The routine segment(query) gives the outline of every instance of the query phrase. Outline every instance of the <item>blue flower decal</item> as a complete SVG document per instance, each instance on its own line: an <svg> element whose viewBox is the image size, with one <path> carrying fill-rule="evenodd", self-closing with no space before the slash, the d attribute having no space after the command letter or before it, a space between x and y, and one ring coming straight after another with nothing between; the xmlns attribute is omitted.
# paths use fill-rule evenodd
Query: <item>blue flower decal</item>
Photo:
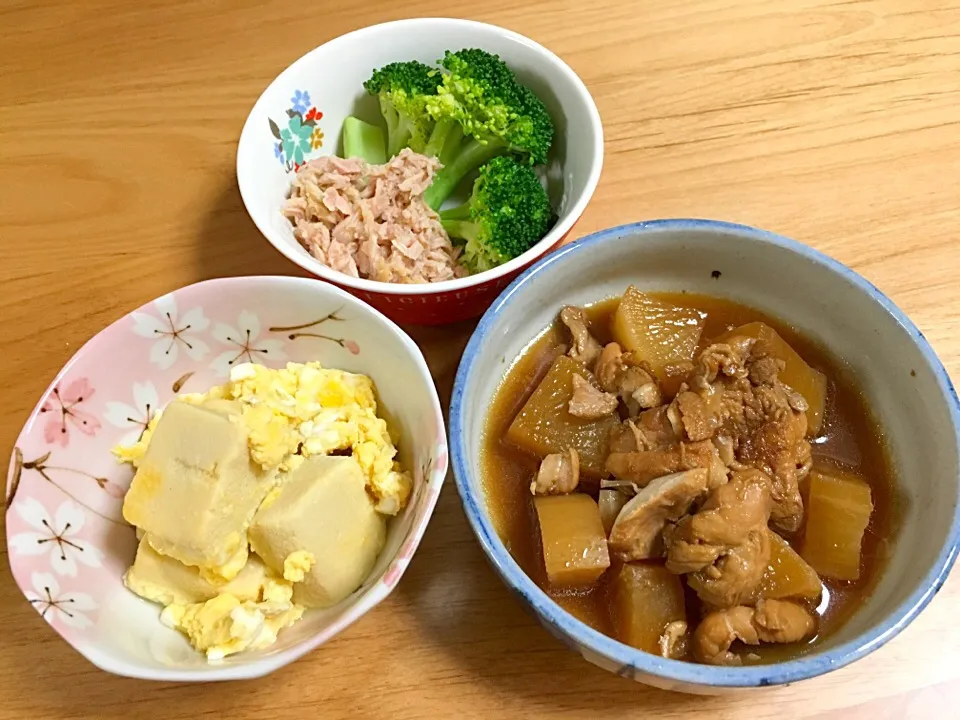
<svg viewBox="0 0 960 720"><path fill-rule="evenodd" d="M293 111L302 114L306 112L311 105L309 93L305 91L296 90L291 100Z"/></svg>
<svg viewBox="0 0 960 720"><path fill-rule="evenodd" d="M268 118L269 129L276 141L272 144L273 154L285 168L287 172L298 169L300 165L304 164L311 153L321 148L323 144L323 130L317 125L324 114L313 106L309 92L297 89L290 100L291 106L286 112L286 127L282 127L272 119Z"/></svg>
<svg viewBox="0 0 960 720"><path fill-rule="evenodd" d="M288 127L281 131L281 139L282 151L288 160L301 165L305 158L305 154L311 151L310 137L313 130L311 126L302 124L301 120L299 115L293 115L288 122Z"/></svg>

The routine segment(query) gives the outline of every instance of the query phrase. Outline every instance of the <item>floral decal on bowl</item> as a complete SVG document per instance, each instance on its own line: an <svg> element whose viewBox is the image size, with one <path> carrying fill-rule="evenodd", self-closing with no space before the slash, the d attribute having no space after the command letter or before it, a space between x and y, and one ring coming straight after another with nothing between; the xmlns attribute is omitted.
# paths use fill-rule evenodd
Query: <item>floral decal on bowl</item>
<svg viewBox="0 0 960 720"><path fill-rule="evenodd" d="M316 338L334 343L354 355L358 355L361 351L358 343L353 340L320 333L315 331L326 323L335 322L341 322L345 319L338 315L342 307L312 322L291 326L271 326L268 331L275 333L288 333L288 340L293 341L299 338Z"/></svg>
<svg viewBox="0 0 960 720"><path fill-rule="evenodd" d="M77 503L105 520L119 524L123 521L104 514L82 501L61 482L54 478L51 473L55 471L59 475L66 473L94 482L98 488L114 499L123 499L126 489L104 477L99 477L88 472L71 467L50 464L52 452L47 452L32 460L24 460L23 453L19 447L14 447L14 460L6 504L8 508L12 506L25 471L35 473L43 480Z"/></svg>
<svg viewBox="0 0 960 720"><path fill-rule="evenodd" d="M69 443L71 426L86 435L94 436L101 426L96 417L80 409L80 405L95 393L87 378L79 378L62 387L59 385L54 387L51 394L38 411L47 418L44 424L44 439L49 444L56 444L66 448Z"/></svg>
<svg viewBox="0 0 960 720"><path fill-rule="evenodd" d="M177 305L172 295L167 295L157 300L152 304L158 315L141 312L133 312L134 331L137 335L153 340L149 357L150 361L162 370L168 369L176 363L181 348L192 360L199 361L209 352L209 346L197 336L206 330L210 322L205 316L202 308L194 307L179 316Z"/></svg>
<svg viewBox="0 0 960 720"><path fill-rule="evenodd" d="M157 391L152 382L148 381L142 383L133 383L132 389L133 405L123 402L115 401L107 402L104 417L114 427L128 430L127 434L122 437L117 444L125 446L129 446L138 442L159 408L160 403Z"/></svg>
<svg viewBox="0 0 960 720"><path fill-rule="evenodd" d="M51 624L58 623L77 629L86 629L94 623L85 613L96 610L98 605L89 595L81 592L62 592L58 582L55 577L47 573L32 573L31 578L33 590L24 592L32 606Z"/></svg>
<svg viewBox="0 0 960 720"><path fill-rule="evenodd" d="M15 505L16 511L31 529L12 536L9 540L9 548L21 555L49 556L51 567L56 574L63 576L76 577L78 563L91 567L100 567L104 555L101 551L78 536L84 525L86 516L83 508L70 500L64 500L52 516L39 501L31 497L26 497Z"/></svg>
<svg viewBox="0 0 960 720"><path fill-rule="evenodd" d="M213 337L221 343L230 347L214 359L211 367L222 377L228 376L233 365L250 362L267 363L277 363L286 359L286 355L283 351L283 343L278 340L261 337L261 325L257 315L248 311L240 311L236 324L219 323L213 327Z"/></svg>
<svg viewBox="0 0 960 720"><path fill-rule="evenodd" d="M268 119L270 130L276 140L273 150L275 156L285 168L287 172L298 171L306 161L311 152L318 150L323 146L324 133L317 123L323 118L323 113L313 106L308 91L297 89L290 100L291 106L286 111L286 127L281 128L273 119Z"/></svg>

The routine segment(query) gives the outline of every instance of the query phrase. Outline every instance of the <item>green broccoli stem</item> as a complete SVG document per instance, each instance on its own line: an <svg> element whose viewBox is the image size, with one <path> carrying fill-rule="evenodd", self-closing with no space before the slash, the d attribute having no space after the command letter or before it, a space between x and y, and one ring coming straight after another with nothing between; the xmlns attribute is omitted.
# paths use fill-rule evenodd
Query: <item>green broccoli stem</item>
<svg viewBox="0 0 960 720"><path fill-rule="evenodd" d="M399 112L398 126L397 130L390 140L388 147L389 152L388 157L391 158L399 154L404 148L408 147L415 152L422 152L424 143L417 138L416 124L407 116L401 112Z"/></svg>
<svg viewBox="0 0 960 720"><path fill-rule="evenodd" d="M439 158L449 136L454 129L459 127L459 124L450 119L442 119L436 123L424 148L423 154L431 157L435 157Z"/></svg>
<svg viewBox="0 0 960 720"><path fill-rule="evenodd" d="M360 158L371 164L381 164L386 162L383 133L380 127L368 124L351 115L344 120L342 131L343 154L345 158Z"/></svg>
<svg viewBox="0 0 960 720"><path fill-rule="evenodd" d="M390 102L381 97L379 103L382 116L383 115L386 125L386 150L390 158L394 156L399 150L394 151L393 148L399 144L402 149L404 132L401 123L400 115Z"/></svg>
<svg viewBox="0 0 960 720"><path fill-rule="evenodd" d="M495 157L505 152L507 148L503 142L494 139L483 143L475 139L470 139L460 145L455 153L451 149L451 154L455 158L437 174L431 185L424 193L424 199L432 209L438 210L455 189L463 178L471 172Z"/></svg>
<svg viewBox="0 0 960 720"><path fill-rule="evenodd" d="M442 225L456 247L462 246L463 250L461 261L466 268L472 273L482 272L493 267L498 263L491 260L486 243L481 240L483 230L480 224L471 220L447 219L441 218Z"/></svg>
<svg viewBox="0 0 960 720"><path fill-rule="evenodd" d="M469 220L471 216L471 202L469 201L459 206L446 210L441 211L439 214L441 221Z"/></svg>
<svg viewBox="0 0 960 720"><path fill-rule="evenodd" d="M411 137L410 125L402 116L398 116L398 121L393 132L388 132L388 141L387 154L389 158L396 156L408 143Z"/></svg>
<svg viewBox="0 0 960 720"><path fill-rule="evenodd" d="M460 150L464 137L463 127L458 124L448 133L438 157L442 165L450 164Z"/></svg>
<svg viewBox="0 0 960 720"><path fill-rule="evenodd" d="M476 223L468 220L463 220L447 219L443 218L441 222L448 235L453 238L458 238L467 241L474 241L478 237L479 229Z"/></svg>
<svg viewBox="0 0 960 720"><path fill-rule="evenodd" d="M423 153L425 148L425 141L419 137L416 133L411 130L410 136L406 143L406 147L408 147L414 152Z"/></svg>

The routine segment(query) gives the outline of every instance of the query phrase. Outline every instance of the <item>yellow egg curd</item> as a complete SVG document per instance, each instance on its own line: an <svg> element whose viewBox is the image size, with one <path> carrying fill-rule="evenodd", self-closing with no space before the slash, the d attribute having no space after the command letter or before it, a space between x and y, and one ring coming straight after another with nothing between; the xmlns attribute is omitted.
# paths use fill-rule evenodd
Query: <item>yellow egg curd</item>
<svg viewBox="0 0 960 720"><path fill-rule="evenodd" d="M374 385L369 377L307 364L292 363L276 371L251 363L233 367L229 381L206 392L179 396L153 418L135 445L113 449L117 458L137 468L122 509L125 519L136 527L140 542L136 558L124 577L126 586L141 597L163 605L162 622L184 634L194 647L213 661L233 653L266 647L276 641L278 632L298 620L306 607L330 607L357 590L371 570L385 542L386 518L406 506L412 482L396 461L397 450L384 420L378 416Z"/></svg>

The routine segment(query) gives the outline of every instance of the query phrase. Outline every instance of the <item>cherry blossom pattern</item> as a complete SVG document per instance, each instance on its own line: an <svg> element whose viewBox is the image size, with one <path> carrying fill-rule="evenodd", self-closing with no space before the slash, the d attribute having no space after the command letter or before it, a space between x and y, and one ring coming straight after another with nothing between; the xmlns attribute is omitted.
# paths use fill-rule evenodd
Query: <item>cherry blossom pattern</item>
<svg viewBox="0 0 960 720"><path fill-rule="evenodd" d="M50 555L51 569L59 576L77 577L78 563L90 567L100 567L104 556L100 550L78 536L85 523L85 514L82 508L70 500L62 502L52 517L38 500L31 497L26 497L13 505L20 518L33 529L14 535L9 539L9 547L18 554L35 556Z"/></svg>
<svg viewBox="0 0 960 720"><path fill-rule="evenodd" d="M68 447L71 426L84 434L92 436L102 427L99 421L94 415L81 410L80 405L89 399L95 393L87 378L78 378L66 384L55 386L40 409L40 415L45 418L43 432L45 443Z"/></svg>
<svg viewBox="0 0 960 720"><path fill-rule="evenodd" d="M155 341L150 350L150 361L162 370L168 369L174 365L182 348L193 361L201 361L210 350L209 346L197 336L208 328L210 321L205 316L201 307L193 307L180 316L173 295L166 295L152 303L157 315L146 312L133 312L134 332L138 335Z"/></svg>
<svg viewBox="0 0 960 720"><path fill-rule="evenodd" d="M133 383L132 389L133 405L116 401L107 402L104 417L114 427L129 430L120 440L117 444L124 447L133 445L139 440L147 426L156 414L159 406L159 401L156 389L152 382L148 381L142 383Z"/></svg>
<svg viewBox="0 0 960 720"><path fill-rule="evenodd" d="M410 558L397 557L391 564L383 575L382 580L383 584L392 589L399 581L407 567L409 563Z"/></svg>
<svg viewBox="0 0 960 720"><path fill-rule="evenodd" d="M73 591L63 593L56 578L48 573L31 573L32 590L25 591L25 596L42 617L51 624L58 623L74 629L84 629L93 625L93 621L85 614L96 610L98 605L88 594Z"/></svg>
<svg viewBox="0 0 960 720"><path fill-rule="evenodd" d="M269 328L269 332L280 333L288 333L288 339L292 341L301 338L315 338L334 343L345 349L352 354L357 356L360 352L360 348L357 342L353 340L315 332L319 327L332 322L342 322L346 319L338 315L342 308L338 309L312 322L291 326L274 326ZM306 330L314 330L307 333Z"/></svg>
<svg viewBox="0 0 960 720"><path fill-rule="evenodd" d="M422 462L420 469L420 473L419 484L422 485L429 482L431 470L432 470L434 462L433 457L431 453L427 453Z"/></svg>
<svg viewBox="0 0 960 720"><path fill-rule="evenodd" d="M436 455L433 467L447 467L448 461L447 446L446 448L445 439L441 438L441 440L437 443L436 448L437 448Z"/></svg>
<svg viewBox="0 0 960 720"><path fill-rule="evenodd" d="M195 373L195 371L191 371L184 374L175 380L172 384L171 389L174 394L179 393L185 385Z"/></svg>
<svg viewBox="0 0 960 720"><path fill-rule="evenodd" d="M79 477L86 481L92 481L112 499L121 500L125 494L125 489L116 483L104 477L97 476L80 469L54 465L50 463L52 452L47 452L31 460L25 460L20 447L15 447L12 471L8 485L7 506L8 510L14 503L24 473L35 473L44 481L55 487L61 492L80 506L107 521L128 527L120 515L120 504L116 504L115 516L111 517L81 500L72 490L72 483L65 483L61 477L55 478L52 473L56 472L58 476L64 473Z"/></svg>
<svg viewBox="0 0 960 720"><path fill-rule="evenodd" d="M411 521L411 528L396 557L383 575L382 582L388 587L394 587L410 563L422 535L412 529L423 523L426 515L432 511L439 498L441 487L430 487L431 474L437 465L446 461L446 450L444 445L439 445L434 453L428 453L420 465L420 476L409 502L414 515Z"/></svg>
<svg viewBox="0 0 960 720"><path fill-rule="evenodd" d="M260 336L261 326L257 315L248 311L241 311L236 326L218 322L214 327L213 332L214 338L229 348L214 359L211 366L220 376L227 376L235 365L251 362L273 365L286 359L282 341Z"/></svg>

